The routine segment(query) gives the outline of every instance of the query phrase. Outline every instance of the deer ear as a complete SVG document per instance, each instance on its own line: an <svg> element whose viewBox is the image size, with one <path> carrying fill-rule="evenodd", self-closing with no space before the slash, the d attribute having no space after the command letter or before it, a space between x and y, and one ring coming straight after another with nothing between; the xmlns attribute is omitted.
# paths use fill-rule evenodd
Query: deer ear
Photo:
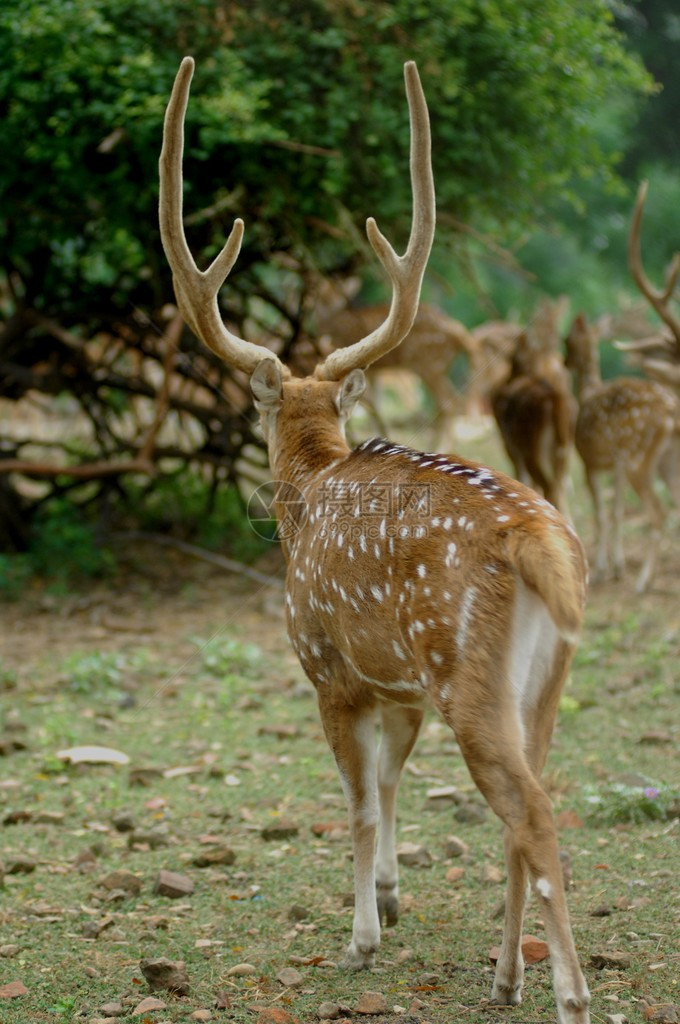
<svg viewBox="0 0 680 1024"><path fill-rule="evenodd" d="M344 416L349 416L358 400L360 399L366 388L366 380L364 372L360 369L354 369L343 379L340 388L336 397L336 402L339 413Z"/></svg>
<svg viewBox="0 0 680 1024"><path fill-rule="evenodd" d="M280 405L282 401L282 380L279 367L274 360L265 358L259 363L251 376L250 385L258 410L272 410Z"/></svg>

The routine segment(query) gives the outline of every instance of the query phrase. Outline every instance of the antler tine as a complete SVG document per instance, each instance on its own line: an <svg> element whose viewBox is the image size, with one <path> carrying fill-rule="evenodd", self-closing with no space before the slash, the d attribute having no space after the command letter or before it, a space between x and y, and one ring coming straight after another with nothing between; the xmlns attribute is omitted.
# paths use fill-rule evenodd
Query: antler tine
<svg viewBox="0 0 680 1024"><path fill-rule="evenodd" d="M193 57L185 57L181 62L166 111L160 160L159 220L162 244L173 274L173 283L180 312L194 333L227 364L248 373L252 372L261 360L267 358L276 360L284 377L289 377L290 373L269 349L246 341L228 330L221 319L217 298L219 289L232 269L240 251L244 227L242 219L236 219L227 241L206 271L199 271L187 244L183 224L183 192L182 161L184 142L184 122L194 65Z"/></svg>
<svg viewBox="0 0 680 1024"><path fill-rule="evenodd" d="M668 270L665 288L657 289L651 284L644 271L641 254L641 227L648 186L648 181L642 181L639 188L632 218L628 242L628 255L629 267L634 280L641 292L671 331L674 337L676 353L680 356L680 321L669 308L680 272L680 253L676 252Z"/></svg>
<svg viewBox="0 0 680 1024"><path fill-rule="evenodd" d="M371 216L367 221L366 230L370 244L392 281L393 291L389 313L383 324L369 335L353 345L333 352L316 368L315 377L335 381L357 367L364 368L398 345L410 330L417 312L423 276L433 241L435 224L435 196L431 160L431 142L428 110L415 62L409 61L403 66L411 126L410 169L413 198L413 218L408 246L403 256L398 256Z"/></svg>

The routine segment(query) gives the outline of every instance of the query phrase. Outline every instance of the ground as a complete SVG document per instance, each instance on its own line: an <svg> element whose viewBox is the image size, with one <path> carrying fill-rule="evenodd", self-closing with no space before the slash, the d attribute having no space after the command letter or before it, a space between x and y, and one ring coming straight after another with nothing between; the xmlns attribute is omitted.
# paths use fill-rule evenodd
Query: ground
<svg viewBox="0 0 680 1024"><path fill-rule="evenodd" d="M0 1021L4 1024L98 1020L112 1002L124 1021L315 1021L321 1003L343 1004L351 1018L408 1024L443 1024L454 1020L553 1021L554 1009L548 959L528 967L523 1006L510 1010L489 1007L493 948L499 942L503 870L500 827L474 790L451 733L431 715L402 782L399 839L425 848L418 865L402 867L402 918L384 934L375 972L353 975L336 968L351 930L351 867L341 791L319 724L314 697L288 645L283 622L280 553L274 548L257 568L275 577L268 587L150 542L122 550L117 578L61 595L38 583L1 609L0 668L5 727L0 731L0 860L6 870L0 913ZM630 1021L672 1020L680 973L678 699L680 652L680 551L675 518L652 593L638 598L632 588L644 541L644 526L634 513L627 534L632 567L624 580L591 589L584 636L565 695L546 774L571 875L568 897L576 943L593 994L593 1020L621 1013ZM189 994L153 993L165 1006L143 1010L150 993L139 960L163 956L186 962ZM65 764L58 752L82 744L106 745L128 756L128 764ZM153 890L160 869L181 873L194 885L176 899ZM381 992L385 1008L367 1019L356 1010L365 991ZM501 457L486 435L463 442L466 456L479 447L486 463ZM592 531L587 506L576 494L576 525L592 551ZM524 931L543 938L538 908L531 904ZM462 854L452 858L451 836L463 841Z"/></svg>

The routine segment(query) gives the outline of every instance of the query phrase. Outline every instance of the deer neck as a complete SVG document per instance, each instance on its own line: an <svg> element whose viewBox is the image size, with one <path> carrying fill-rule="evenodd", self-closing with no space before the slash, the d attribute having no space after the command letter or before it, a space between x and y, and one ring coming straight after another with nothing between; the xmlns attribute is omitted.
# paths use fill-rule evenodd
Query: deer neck
<svg viewBox="0 0 680 1024"><path fill-rule="evenodd" d="M602 383L602 379L599 366L596 360L590 359L578 366L575 373L575 390L578 400L581 401L600 387Z"/></svg>
<svg viewBox="0 0 680 1024"><path fill-rule="evenodd" d="M270 463L276 479L302 487L310 483L344 459L351 453L346 441L342 425L337 421L320 420L313 416L298 416L280 424L269 446Z"/></svg>

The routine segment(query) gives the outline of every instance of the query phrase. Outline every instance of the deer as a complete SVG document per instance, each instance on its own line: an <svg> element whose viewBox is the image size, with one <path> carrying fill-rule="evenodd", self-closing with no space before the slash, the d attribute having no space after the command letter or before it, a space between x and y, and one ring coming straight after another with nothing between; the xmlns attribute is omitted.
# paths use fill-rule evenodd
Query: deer
<svg viewBox="0 0 680 1024"><path fill-rule="evenodd" d="M365 388L365 369L401 342L413 324L436 225L428 108L414 61L403 66L410 121L411 229L404 255L398 255L372 217L365 224L369 243L392 284L392 300L384 323L352 345L330 352L307 378L297 378L270 350L237 337L221 321L217 293L237 259L245 226L237 218L222 249L205 271L197 268L185 236L183 221L183 125L195 62L186 56L180 66L166 111L160 163L159 217L162 244L171 268L178 307L197 337L230 365L248 373L277 488L275 498L285 564L285 607L289 639L316 692L323 730L334 757L346 800L353 853L355 905L351 939L341 966L353 970L371 968L379 948L382 924L395 925L399 916L399 886L395 839L397 790L402 769L416 741L428 702L452 728L475 783L503 824L508 881L503 940L492 989L493 1001L507 1005L521 1002L523 981L522 922L529 881L539 903L551 956L556 1004L561 1024L587 1024L589 993L577 956L568 916L551 801L540 781L562 689L581 627L586 591L586 564L581 544L570 524L545 499L503 474L456 456L419 452L377 437L349 449L344 425Z"/></svg>
<svg viewBox="0 0 680 1024"><path fill-rule="evenodd" d="M636 593L643 594L652 582L666 517L665 506L653 487L663 460L670 453L680 422L680 402L659 382L632 377L618 377L603 383L600 371L598 334L581 312L575 317L566 340L566 365L573 372L578 409L575 431L575 445L584 465L586 482L592 501L595 520L596 550L593 580L604 581L610 573L609 540L611 535L611 570L616 579L623 577L625 565L623 546L623 513L625 484L627 479L644 505L650 532L646 554L635 585ZM604 489L604 474L614 471L614 494L611 528L607 516Z"/></svg>
<svg viewBox="0 0 680 1024"><path fill-rule="evenodd" d="M452 383L450 375L451 369L458 356L465 355L471 375L476 364L476 349L471 334L463 323L453 318L434 305L421 303L416 313L412 327L400 345L385 354L372 365L372 372L393 369L409 371L419 377L432 397L436 412L435 443L444 443L448 437L452 420L463 408L462 397ZM316 316L317 350L337 349L353 344L357 337L367 336L385 320L389 308L388 304L381 303L363 306L347 305L322 311ZM304 371L310 365L295 359L294 369ZM376 409L372 409L381 430L385 429Z"/></svg>
<svg viewBox="0 0 680 1024"><path fill-rule="evenodd" d="M568 515L566 487L576 411L566 369L557 349L557 319L565 304L559 300L555 303L544 303L539 309L535 323L519 334L506 379L491 391L491 407L508 456L513 464L517 479L533 487L564 514Z"/></svg>

